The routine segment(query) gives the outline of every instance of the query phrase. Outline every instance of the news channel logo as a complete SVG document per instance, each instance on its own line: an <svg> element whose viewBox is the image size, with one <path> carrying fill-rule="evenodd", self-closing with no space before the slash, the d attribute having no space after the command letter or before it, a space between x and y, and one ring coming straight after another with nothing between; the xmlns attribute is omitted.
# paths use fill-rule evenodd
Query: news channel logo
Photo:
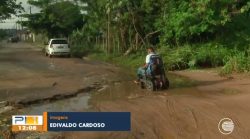
<svg viewBox="0 0 250 139"><path fill-rule="evenodd" d="M37 115L16 115L12 116L12 125L43 125L43 116Z"/></svg>
<svg viewBox="0 0 250 139"><path fill-rule="evenodd" d="M218 125L218 128L220 132L221 133L225 135L227 135L231 134L234 130L235 126L233 120L229 118L224 118L222 119L221 119Z"/></svg>

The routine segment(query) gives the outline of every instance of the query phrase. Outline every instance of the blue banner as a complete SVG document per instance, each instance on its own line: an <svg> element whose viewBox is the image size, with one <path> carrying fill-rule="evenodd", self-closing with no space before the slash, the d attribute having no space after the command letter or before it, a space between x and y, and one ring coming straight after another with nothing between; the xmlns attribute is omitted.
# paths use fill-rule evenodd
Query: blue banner
<svg viewBox="0 0 250 139"><path fill-rule="evenodd" d="M131 127L131 116L130 112L48 112L47 119L48 120L47 125L48 131L130 131Z"/></svg>

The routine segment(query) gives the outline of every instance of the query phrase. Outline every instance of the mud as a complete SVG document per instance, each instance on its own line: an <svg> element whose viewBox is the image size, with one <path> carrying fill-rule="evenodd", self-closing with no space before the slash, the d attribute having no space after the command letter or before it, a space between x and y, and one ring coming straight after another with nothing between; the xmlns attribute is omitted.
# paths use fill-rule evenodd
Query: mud
<svg viewBox="0 0 250 139"><path fill-rule="evenodd" d="M100 111L104 112L115 111L126 111L131 112L132 128L131 132L68 132L46 133L21 133L15 134L6 132L10 138L41 138L76 139L80 138L95 139L179 139L246 139L250 138L250 104L250 80L249 75L234 75L231 77L220 77L216 69L188 71L169 72L168 75L170 82L170 90L151 92L143 90L132 82L134 76L120 68L106 63L88 60L62 58L60 57L51 59L44 57L40 51L34 47L28 44L9 44L0 49L0 60L1 64L0 71L0 90L1 100L11 102L11 104L20 104L24 107L11 112L11 114L39 114L44 111ZM232 134L228 135L221 134L218 129L218 123L223 118L231 118L234 122L235 128ZM82 89L92 87L91 89L81 90ZM13 52L15 55L8 55Z"/></svg>
<svg viewBox="0 0 250 139"><path fill-rule="evenodd" d="M92 139L101 138L118 139L116 138L135 139L139 138L148 139L169 139L173 138L194 139L209 139L214 138L237 139L245 139L249 138L250 128L249 129L250 121L246 118L250 116L250 110L249 101L250 95L249 89L243 88L249 83L250 79L239 80L241 79L229 79L216 76L212 73L206 73L199 76L203 79L196 79L195 83L191 86L187 87L186 86L174 87L169 90L156 93L147 93L141 94L134 90L133 97L129 96L124 99L117 99L110 101L102 101L100 100L105 94L94 96L90 99L100 111L128 111L132 113L132 132L116 132L102 133L90 132L86 133L78 132L73 132L61 133L66 138L88 138ZM218 129L218 124L221 119L230 117L235 122L235 129L233 133L227 136L220 133ZM193 78L189 71L181 71L185 74L186 78ZM179 72L175 72L174 74L179 74ZM183 78L179 78L178 80L183 80ZM124 85L122 90L126 87ZM241 87L237 84L240 83ZM236 84L233 87L232 84Z"/></svg>
<svg viewBox="0 0 250 139"><path fill-rule="evenodd" d="M110 82L119 81L121 77L115 76L121 73L118 67L111 66L105 63L89 62L84 61L80 59L57 57L51 59L44 56L42 52L30 44L19 43L17 44L4 44L0 49L0 92L1 96L0 101L6 101L15 102L19 103L23 101L30 101L39 99L50 98L56 95L71 94L78 91L80 89L88 87L95 83L104 84Z"/></svg>

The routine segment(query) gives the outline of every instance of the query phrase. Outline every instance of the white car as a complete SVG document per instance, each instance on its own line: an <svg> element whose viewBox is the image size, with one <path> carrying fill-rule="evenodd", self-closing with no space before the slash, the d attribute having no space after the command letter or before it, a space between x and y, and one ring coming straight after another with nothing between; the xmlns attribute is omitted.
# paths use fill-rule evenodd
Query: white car
<svg viewBox="0 0 250 139"><path fill-rule="evenodd" d="M50 57L51 58L53 56L60 56L62 55L70 57L70 47L68 43L67 39L54 38L55 39L50 39L49 43L46 45L45 50L45 55Z"/></svg>

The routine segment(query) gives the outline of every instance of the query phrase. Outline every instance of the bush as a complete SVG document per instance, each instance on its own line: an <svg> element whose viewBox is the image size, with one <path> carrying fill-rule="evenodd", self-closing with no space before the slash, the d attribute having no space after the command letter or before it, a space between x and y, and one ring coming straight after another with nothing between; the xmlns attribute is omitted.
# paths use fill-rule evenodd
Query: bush
<svg viewBox="0 0 250 139"><path fill-rule="evenodd" d="M172 49L168 47L166 48L161 48L159 51L160 55L162 56L165 63L165 65L166 69L170 70L174 70L179 69L177 70L184 69L185 69L189 67L188 64L193 54L193 50L192 50L191 46L185 45L185 46Z"/></svg>
<svg viewBox="0 0 250 139"><path fill-rule="evenodd" d="M196 45L194 46L186 45L182 47L175 48L165 47L159 48L158 52L162 57L165 64L166 70L180 70L190 68L210 68L214 67L223 66L221 71L221 75L229 74L235 72L246 72L250 71L250 49L246 51L241 51L237 49L232 49L224 47L221 45L211 44L213 43L200 46ZM141 66L145 62L145 58L146 54L144 51L139 51L128 56L121 56L121 54L112 54L106 55L108 54L102 53L92 54L91 57L97 59L113 63L118 65L124 67L134 70Z"/></svg>
<svg viewBox="0 0 250 139"><path fill-rule="evenodd" d="M250 56L245 54L244 52L239 52L239 53L233 56L230 56L228 59L228 60L225 65L222 69L220 73L222 75L232 74L234 72L240 73L241 72L249 72L250 70Z"/></svg>
<svg viewBox="0 0 250 139"><path fill-rule="evenodd" d="M167 47L160 49L160 53L163 57L164 60L166 64L166 68L169 70L178 70L190 68L203 68L214 67L223 66L225 63L225 59L229 56L227 55L231 55L231 50L220 45L212 44L208 44L204 45L204 43L202 46L194 45L196 46L185 45L185 46L172 49L168 47Z"/></svg>
<svg viewBox="0 0 250 139"><path fill-rule="evenodd" d="M74 44L76 45L72 45L71 48L71 55L74 57L82 58L84 56L88 55L90 53L99 53L100 51L100 50L93 46L94 47L90 47L85 45L79 44Z"/></svg>
<svg viewBox="0 0 250 139"><path fill-rule="evenodd" d="M216 45L215 45L210 44L199 47L194 51L195 53L192 58L192 59L189 64L190 67L199 67L206 68L222 66L226 63L224 63L226 57L231 54L231 50L219 45L220 46Z"/></svg>
<svg viewBox="0 0 250 139"><path fill-rule="evenodd" d="M108 62L112 62L112 63L123 67L128 68L132 70L136 69L141 66L142 66L145 61L145 57L144 55L146 54L140 54L138 53L132 54L128 56L123 56L115 54L96 53L94 54L90 54L92 55L88 56L94 59L100 60Z"/></svg>

